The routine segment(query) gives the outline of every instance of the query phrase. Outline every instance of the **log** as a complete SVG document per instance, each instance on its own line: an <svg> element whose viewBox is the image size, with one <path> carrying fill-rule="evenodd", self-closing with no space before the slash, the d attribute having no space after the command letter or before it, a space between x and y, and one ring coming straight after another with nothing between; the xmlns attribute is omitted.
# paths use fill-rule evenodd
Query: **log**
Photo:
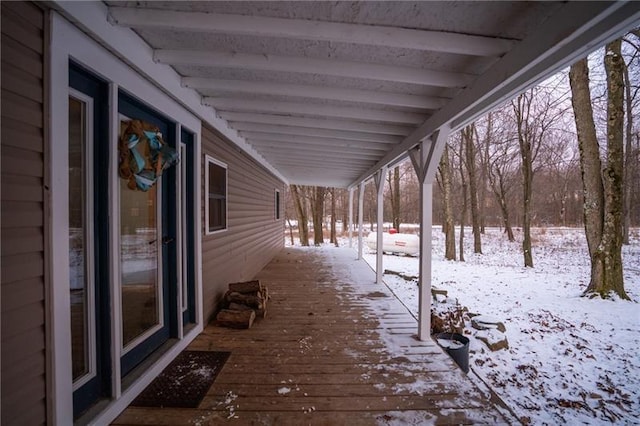
<svg viewBox="0 0 640 426"><path fill-rule="evenodd" d="M216 318L218 325L231 328L246 329L251 327L255 319L256 315L253 310L242 310L244 311L223 309L218 314Z"/></svg>
<svg viewBox="0 0 640 426"><path fill-rule="evenodd" d="M233 303L234 302L230 303L227 309L232 310L241 311L252 310L252 308L246 305L243 304Z"/></svg>
<svg viewBox="0 0 640 426"><path fill-rule="evenodd" d="M264 305L262 298L259 296L247 294L242 294L237 292L227 291L224 297L225 301L230 304L231 303L243 304L255 309L263 309Z"/></svg>
<svg viewBox="0 0 640 426"><path fill-rule="evenodd" d="M227 288L231 291L241 293L243 294L250 293L260 292L263 288L259 280L253 280L253 281L230 283Z"/></svg>

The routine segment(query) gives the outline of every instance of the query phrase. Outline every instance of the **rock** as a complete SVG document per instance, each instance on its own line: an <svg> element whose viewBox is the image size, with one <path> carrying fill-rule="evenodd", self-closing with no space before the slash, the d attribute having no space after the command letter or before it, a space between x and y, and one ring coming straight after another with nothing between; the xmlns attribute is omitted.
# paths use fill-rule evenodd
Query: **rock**
<svg viewBox="0 0 640 426"><path fill-rule="evenodd" d="M492 330L496 329L502 333L506 332L506 328L504 324L500 321L494 318L487 316L483 315L479 315L471 318L471 323L472 327L478 330Z"/></svg>
<svg viewBox="0 0 640 426"><path fill-rule="evenodd" d="M509 348L507 337L502 333L496 329L485 329L487 330L478 331L475 336L479 340L485 343L486 346L492 351L496 351Z"/></svg>
<svg viewBox="0 0 640 426"><path fill-rule="evenodd" d="M443 290L432 287L431 290L432 295L435 299L438 295L444 296L446 298L448 296L448 292L447 290Z"/></svg>

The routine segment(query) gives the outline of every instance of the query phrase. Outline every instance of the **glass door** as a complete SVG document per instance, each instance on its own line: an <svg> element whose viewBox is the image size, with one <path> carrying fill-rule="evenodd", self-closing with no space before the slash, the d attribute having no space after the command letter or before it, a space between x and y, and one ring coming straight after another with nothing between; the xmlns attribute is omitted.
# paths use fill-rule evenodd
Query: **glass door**
<svg viewBox="0 0 640 426"><path fill-rule="evenodd" d="M175 204L176 182L174 166L163 174L149 190L143 191L129 188L126 180L120 179L118 189L120 218L119 249L121 318L121 375L126 375L175 333L177 316L177 291L172 283L176 283L177 279L175 256L176 247ZM121 135L131 119L146 121L158 127L163 136L164 141L174 146L175 125L123 93L119 97L119 109L121 116Z"/></svg>

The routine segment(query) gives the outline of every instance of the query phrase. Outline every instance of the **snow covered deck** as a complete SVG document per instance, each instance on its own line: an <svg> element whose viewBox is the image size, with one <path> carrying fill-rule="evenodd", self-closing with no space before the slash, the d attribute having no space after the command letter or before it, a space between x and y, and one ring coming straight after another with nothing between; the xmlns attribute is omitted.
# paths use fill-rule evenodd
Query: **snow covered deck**
<svg viewBox="0 0 640 426"><path fill-rule="evenodd" d="M384 285L375 285L375 274L364 261L357 261L355 251L345 248L286 248L257 276L269 289L271 297L267 319L257 321L251 330L232 330L209 325L188 349L195 350L230 351L231 355L215 382L197 409L157 409L129 407L113 423L123 425L168 424L219 424L226 421L242 424L268 424L289 425L312 424L452 424L479 423L500 424L517 423L500 400L473 384L433 341L416 341L417 322Z"/></svg>

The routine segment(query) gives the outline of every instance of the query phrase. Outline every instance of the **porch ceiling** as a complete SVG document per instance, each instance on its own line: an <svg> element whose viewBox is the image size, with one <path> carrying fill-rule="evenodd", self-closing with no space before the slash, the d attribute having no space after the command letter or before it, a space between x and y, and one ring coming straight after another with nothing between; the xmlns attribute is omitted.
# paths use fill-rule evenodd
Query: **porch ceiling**
<svg viewBox="0 0 640 426"><path fill-rule="evenodd" d="M492 107L630 27L640 16L637 3L481 2L118 2L108 1L108 15L112 24L133 29L153 50L154 61L171 66L181 77L181 84L198 92L204 104L212 107L220 118L291 183L343 187L355 185L384 165L406 155L406 151L443 126L455 130Z"/></svg>

